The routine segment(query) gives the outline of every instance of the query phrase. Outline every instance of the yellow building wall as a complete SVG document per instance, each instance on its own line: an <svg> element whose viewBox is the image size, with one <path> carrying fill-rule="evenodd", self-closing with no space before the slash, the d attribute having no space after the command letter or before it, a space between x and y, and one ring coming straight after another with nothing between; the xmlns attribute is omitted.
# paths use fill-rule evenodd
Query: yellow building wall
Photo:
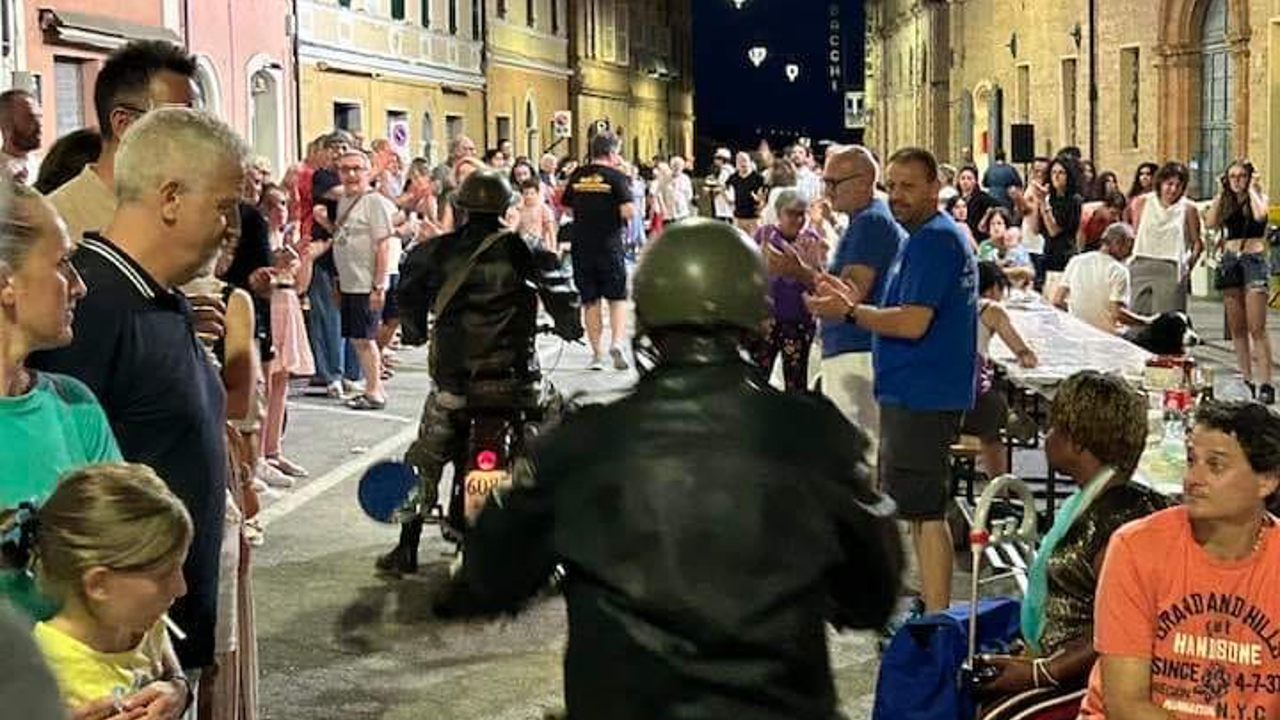
<svg viewBox="0 0 1280 720"><path fill-rule="evenodd" d="M361 133L367 145L371 140L388 136L388 111L404 112L408 117L410 132L408 150L410 157L423 156L430 126L431 160L436 163L443 159L447 147L446 116L455 115L463 118L465 133L472 134L478 143L482 141L484 104L482 92L475 90L464 91L465 95L446 93L439 85L396 76L384 75L379 77L320 69L315 64L303 64L301 72L303 138L309 139L331 131L334 126L333 107L335 102L347 102L360 104L362 124Z"/></svg>
<svg viewBox="0 0 1280 720"><path fill-rule="evenodd" d="M490 145L495 145L498 139L497 118L503 116L511 118L512 140L516 154L530 157L535 163L552 141L551 120L553 112L570 109L568 93L568 80L543 73L497 65L490 65L487 77L489 102L488 136ZM529 101L533 102L534 124L529 126L527 114ZM562 142L555 150L562 152L567 149ZM531 149L529 130L535 131Z"/></svg>

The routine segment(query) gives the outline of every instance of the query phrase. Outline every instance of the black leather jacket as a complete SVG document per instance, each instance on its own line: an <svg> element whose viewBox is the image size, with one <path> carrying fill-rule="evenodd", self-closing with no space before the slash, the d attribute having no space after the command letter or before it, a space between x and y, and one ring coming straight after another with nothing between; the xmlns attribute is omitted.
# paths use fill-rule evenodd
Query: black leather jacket
<svg viewBox="0 0 1280 720"><path fill-rule="evenodd" d="M582 337L579 300L568 273L554 254L530 243L512 231L482 254L467 274L467 278L430 331L432 346L430 373L438 389L469 397L522 392L541 378L535 345L538 297L553 317L557 334L571 341ZM438 294L454 273L459 272L486 237L500 229L496 216L473 215L471 221L454 232L426 241L409 252L402 267L397 296L400 304L403 342L416 346L427 341L428 321Z"/></svg>
<svg viewBox="0 0 1280 720"><path fill-rule="evenodd" d="M569 636L565 665L565 693L570 719L650 720L672 718L741 720L832 719L837 700L828 658L826 626L876 628L887 622L897 596L903 559L891 503L872 490L865 452L869 442L825 398L776 392L724 342L702 337L667 355L626 400L580 410L534 444L528 464L517 464L513 489L492 499L466 540L463 570L436 605L439 614L482 614L516 610L542 587L556 562L565 564Z"/></svg>

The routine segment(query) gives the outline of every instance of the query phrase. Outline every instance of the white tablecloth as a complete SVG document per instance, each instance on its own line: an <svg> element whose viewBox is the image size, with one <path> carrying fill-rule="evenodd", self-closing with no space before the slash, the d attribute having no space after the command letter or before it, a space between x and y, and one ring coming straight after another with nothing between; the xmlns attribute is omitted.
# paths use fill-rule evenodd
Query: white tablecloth
<svg viewBox="0 0 1280 720"><path fill-rule="evenodd" d="M1142 383L1146 362L1153 354L1115 335L1109 334L1045 303L1037 296L1029 296L1025 300L1006 303L1005 307L1015 328L1036 353L1040 362L1036 368L1025 369L1018 365L1015 355L997 336L991 340L991 358L1004 368L1012 383L1050 399L1056 385L1078 371L1089 369L1118 373L1138 387ZM1141 458L1136 478L1168 496L1181 493L1184 465L1167 457L1159 444L1163 433L1158 410L1148 426L1148 444Z"/></svg>
<svg viewBox="0 0 1280 720"><path fill-rule="evenodd" d="M1022 368L1017 362L1015 355L997 336L992 339L990 351L993 361L1003 366L1012 382L1025 388L1050 396L1053 386L1075 373L1087 369L1118 373L1138 385L1142 380L1146 363L1152 354L1114 334L1109 334L1045 303L1037 296L1028 296L1026 300L1007 302L1005 306L1013 325L1039 358L1039 365L1034 368Z"/></svg>

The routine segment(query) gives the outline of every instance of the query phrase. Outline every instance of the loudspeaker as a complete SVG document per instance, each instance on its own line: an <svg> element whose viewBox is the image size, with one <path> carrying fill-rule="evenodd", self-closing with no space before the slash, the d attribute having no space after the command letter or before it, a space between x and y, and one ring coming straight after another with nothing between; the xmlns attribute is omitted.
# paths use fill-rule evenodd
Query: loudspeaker
<svg viewBox="0 0 1280 720"><path fill-rule="evenodd" d="M1033 161L1035 156L1034 144L1034 124L1012 124L1010 128L1011 132L1011 163L1029 163Z"/></svg>

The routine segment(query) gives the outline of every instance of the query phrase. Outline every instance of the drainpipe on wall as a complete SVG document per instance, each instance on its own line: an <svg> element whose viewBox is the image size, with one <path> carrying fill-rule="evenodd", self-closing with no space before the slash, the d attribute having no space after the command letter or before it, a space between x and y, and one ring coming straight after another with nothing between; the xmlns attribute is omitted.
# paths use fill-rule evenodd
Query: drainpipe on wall
<svg viewBox="0 0 1280 720"><path fill-rule="evenodd" d="M1097 137L1098 124L1097 119L1098 94L1097 73L1097 0L1088 0L1089 54L1089 88L1088 92L1089 112L1089 158L1097 163L1098 144Z"/></svg>
<svg viewBox="0 0 1280 720"><path fill-rule="evenodd" d="M302 105L301 101L300 44L300 21L298 13L299 0L292 0L290 25L289 30L291 34L292 83L294 106L295 146L296 157L301 161L306 159L305 151L306 141L303 136Z"/></svg>
<svg viewBox="0 0 1280 720"><path fill-rule="evenodd" d="M490 143L489 139L490 97L490 89L488 85L488 70L490 62L489 37L489 27L487 21L487 0L477 3L480 14L480 24L481 60L482 90L481 88L482 106L483 149L481 153L486 152L488 148L497 147L497 142Z"/></svg>

